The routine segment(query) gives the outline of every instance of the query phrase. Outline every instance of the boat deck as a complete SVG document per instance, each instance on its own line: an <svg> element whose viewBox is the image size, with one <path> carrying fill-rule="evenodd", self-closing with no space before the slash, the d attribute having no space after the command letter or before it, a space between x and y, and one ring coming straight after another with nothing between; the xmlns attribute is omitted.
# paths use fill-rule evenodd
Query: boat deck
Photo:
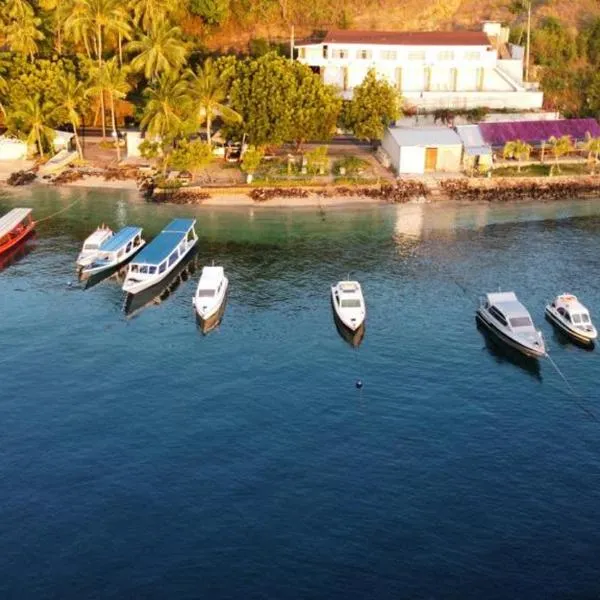
<svg viewBox="0 0 600 600"><path fill-rule="evenodd" d="M100 245L100 250L104 252L114 252L118 250L141 233L142 229L138 227L126 226Z"/></svg>
<svg viewBox="0 0 600 600"><path fill-rule="evenodd" d="M32 213L32 209L28 208L15 208L0 218L0 239L12 231L25 219Z"/></svg>

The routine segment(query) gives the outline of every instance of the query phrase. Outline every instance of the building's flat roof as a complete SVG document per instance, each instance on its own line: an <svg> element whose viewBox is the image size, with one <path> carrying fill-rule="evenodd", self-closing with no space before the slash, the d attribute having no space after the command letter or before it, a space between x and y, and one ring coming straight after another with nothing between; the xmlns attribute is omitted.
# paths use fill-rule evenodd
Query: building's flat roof
<svg viewBox="0 0 600 600"><path fill-rule="evenodd" d="M452 146L456 145L460 146L462 143L460 138L454 130L447 127L390 127L388 130L399 146Z"/></svg>
<svg viewBox="0 0 600 600"><path fill-rule="evenodd" d="M321 43L328 44L366 44L389 45L432 46L490 46L490 40L485 32L477 31L424 31L420 32L392 31L346 30L329 30Z"/></svg>
<svg viewBox="0 0 600 600"><path fill-rule="evenodd" d="M578 140L585 139L587 133L594 137L600 137L600 127L595 119L591 118L581 119L544 120L483 123L478 125L483 138L487 144L494 146L502 146L509 141L520 140L530 143L540 143L547 140L553 136L557 138L566 135Z"/></svg>
<svg viewBox="0 0 600 600"><path fill-rule="evenodd" d="M472 156L491 155L492 153L491 146L487 145L480 132L478 125L462 125L455 128L464 146L466 154Z"/></svg>

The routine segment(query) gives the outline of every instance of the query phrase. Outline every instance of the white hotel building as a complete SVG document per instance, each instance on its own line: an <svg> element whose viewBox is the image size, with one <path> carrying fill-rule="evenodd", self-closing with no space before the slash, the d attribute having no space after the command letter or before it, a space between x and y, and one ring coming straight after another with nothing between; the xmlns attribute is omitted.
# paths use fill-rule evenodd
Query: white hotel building
<svg viewBox="0 0 600 600"><path fill-rule="evenodd" d="M298 60L320 74L325 83L338 86L346 98L351 97L353 88L361 83L369 69L374 68L379 76L385 78L396 87L405 100L405 104L429 110L438 109L468 109L478 107L520 109L538 109L542 107L543 95L535 85L523 82L523 47L508 44L508 30L497 23L486 22L482 31L431 32L395 32L331 30L320 43L297 43Z"/></svg>

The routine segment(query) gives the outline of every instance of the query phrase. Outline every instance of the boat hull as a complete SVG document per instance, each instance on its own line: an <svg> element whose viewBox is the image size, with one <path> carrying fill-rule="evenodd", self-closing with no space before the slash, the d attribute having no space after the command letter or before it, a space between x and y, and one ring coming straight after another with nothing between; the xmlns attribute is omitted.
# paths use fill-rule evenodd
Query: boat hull
<svg viewBox="0 0 600 600"><path fill-rule="evenodd" d="M546 317L550 323L574 341L586 345L594 345L597 338L597 332L591 332L588 334L582 331L571 328L551 310L551 308L547 305L545 312Z"/></svg>
<svg viewBox="0 0 600 600"><path fill-rule="evenodd" d="M217 311L207 318L202 318L196 310L196 319L198 327L203 334L208 334L221 324L223 319L227 302L227 293Z"/></svg>
<svg viewBox="0 0 600 600"><path fill-rule="evenodd" d="M159 285L171 273L176 270L179 265L186 260L186 259L195 248L198 240L197 239L193 239L184 254L180 255L176 262L165 270L164 272L159 274L155 277L143 279L143 280L129 284L126 280L123 286L123 291L130 295L134 295Z"/></svg>
<svg viewBox="0 0 600 600"><path fill-rule="evenodd" d="M203 321L209 321L213 319L213 317L217 316L226 300L227 295L228 291L228 281L225 277L225 286L223 291L220 296L214 304L209 309L205 311L198 308L198 304L200 304L198 297L194 296L193 302L198 318Z"/></svg>
<svg viewBox="0 0 600 600"><path fill-rule="evenodd" d="M538 349L522 344L517 340L507 335L486 318L485 314L479 309L476 314L477 321L499 340L510 347L524 355L531 358L541 358L546 355L545 348Z"/></svg>
<svg viewBox="0 0 600 600"><path fill-rule="evenodd" d="M338 319L340 324L350 332L353 333L357 332L365 324L366 314L362 315L363 316L352 321L344 317L340 312L337 305L335 298L335 288L331 288L331 299L332 307L334 314L335 318Z"/></svg>
<svg viewBox="0 0 600 600"><path fill-rule="evenodd" d="M4 254L14 248L26 239L29 235L33 233L35 227L35 223L31 222L30 224L26 225L22 231L16 236L8 240L0 245L0 255Z"/></svg>
<svg viewBox="0 0 600 600"><path fill-rule="evenodd" d="M127 264L144 246L146 242L142 242L139 246L134 249L129 255L125 256L120 260L109 262L94 268L87 267L80 270L79 275L80 281L84 281L90 278L104 275L108 276L109 272L114 272Z"/></svg>

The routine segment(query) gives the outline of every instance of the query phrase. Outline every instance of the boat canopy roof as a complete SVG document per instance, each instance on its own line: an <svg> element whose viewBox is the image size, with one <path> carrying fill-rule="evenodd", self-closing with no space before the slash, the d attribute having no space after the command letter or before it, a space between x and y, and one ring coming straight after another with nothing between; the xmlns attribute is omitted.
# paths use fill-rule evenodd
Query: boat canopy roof
<svg viewBox="0 0 600 600"><path fill-rule="evenodd" d="M196 221L195 219L191 219L179 218L180 219L175 219L164 228L162 232L183 233L187 233L195 225Z"/></svg>
<svg viewBox="0 0 600 600"><path fill-rule="evenodd" d="M148 244L136 257L132 263L143 264L158 265L166 259L186 236L188 232L169 232L163 231Z"/></svg>
<svg viewBox="0 0 600 600"><path fill-rule="evenodd" d="M487 297L489 304L494 306L501 310L504 315L510 318L524 316L528 317L530 316L527 310L518 300L514 292L498 292L496 293L491 293L487 294Z"/></svg>
<svg viewBox="0 0 600 600"><path fill-rule="evenodd" d="M558 307L563 307L571 313L581 314L582 313L589 314L588 310L584 305L580 303L577 297L571 294L562 294L555 299L555 305Z"/></svg>
<svg viewBox="0 0 600 600"><path fill-rule="evenodd" d="M142 232L142 228L137 227L127 226L122 229L114 235L101 244L100 250L104 252L115 252L128 243Z"/></svg>
<svg viewBox="0 0 600 600"><path fill-rule="evenodd" d="M219 282L223 279L224 275L223 267L217 266L211 266L203 268L201 276L199 283L199 287L203 289L211 289L217 286Z"/></svg>
<svg viewBox="0 0 600 600"><path fill-rule="evenodd" d="M111 229L103 225L104 226L99 227L91 234L85 240L84 244L95 244L99 246L106 240L108 236L112 237L112 233Z"/></svg>
<svg viewBox="0 0 600 600"><path fill-rule="evenodd" d="M15 208L0 218L0 237L2 237L10 232L20 223L29 216L33 209L25 208Z"/></svg>
<svg viewBox="0 0 600 600"><path fill-rule="evenodd" d="M346 298L361 297L361 291L360 284L355 281L340 281L337 285L338 291Z"/></svg>

